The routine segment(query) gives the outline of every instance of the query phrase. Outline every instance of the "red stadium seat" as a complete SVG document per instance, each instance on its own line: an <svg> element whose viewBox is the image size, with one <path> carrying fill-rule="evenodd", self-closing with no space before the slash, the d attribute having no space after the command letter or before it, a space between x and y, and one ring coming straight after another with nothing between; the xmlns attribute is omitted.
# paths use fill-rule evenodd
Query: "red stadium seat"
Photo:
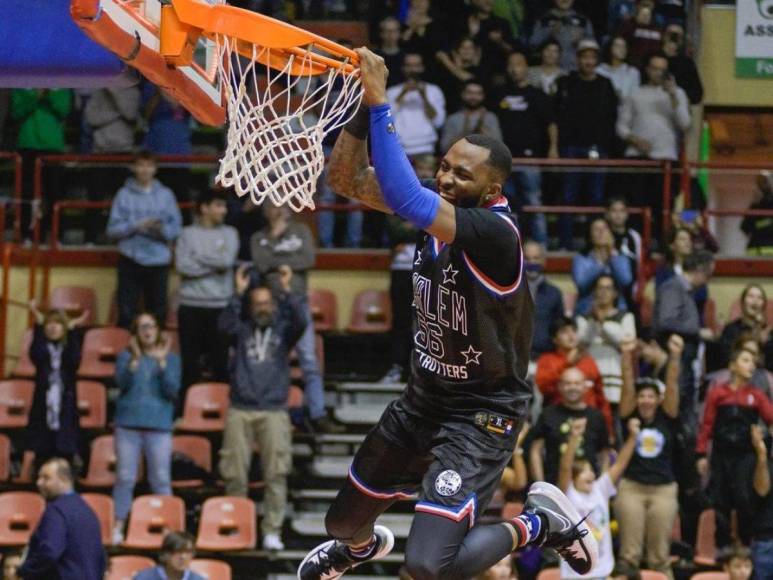
<svg viewBox="0 0 773 580"><path fill-rule="evenodd" d="M229 564L220 560L202 559L194 559L190 565L190 569L203 577L207 580L232 580L232 575L231 568Z"/></svg>
<svg viewBox="0 0 773 580"><path fill-rule="evenodd" d="M299 387L295 385L291 385L289 389L288 395L287 404L288 409L296 409L303 408L304 400L304 395L303 390Z"/></svg>
<svg viewBox="0 0 773 580"><path fill-rule="evenodd" d="M94 289L88 287L74 286L63 286L52 289L47 308L52 309L64 310L69 317L76 317L81 315L86 309L90 312L84 323L85 326L92 326L96 324L97 308L96 294Z"/></svg>
<svg viewBox="0 0 773 580"><path fill-rule="evenodd" d="M257 539L255 505L250 499L239 497L217 497L207 499L203 504L196 543L196 548L202 550L223 551L254 549Z"/></svg>
<svg viewBox="0 0 773 580"><path fill-rule="evenodd" d="M364 290L357 294L352 307L351 320L347 330L352 333L366 334L371 333L385 333L391 329L392 320L391 303L387 292L379 290Z"/></svg>
<svg viewBox="0 0 773 580"><path fill-rule="evenodd" d="M94 439L91 443L90 459L86 476L80 480L80 484L86 487L93 488L110 488L114 485L115 481L116 458L114 440L112 435L102 435ZM144 474L143 463L139 462L137 481L142 480Z"/></svg>
<svg viewBox="0 0 773 580"><path fill-rule="evenodd" d="M716 544L715 540L716 524L715 513L713 509L709 509L702 512L699 516L694 558L694 564L704 566L712 566L716 565Z"/></svg>
<svg viewBox="0 0 773 580"><path fill-rule="evenodd" d="M335 293L329 290L321 289L314 289L309 292L309 304L313 321L315 332L329 332L337 329L337 301Z"/></svg>
<svg viewBox="0 0 773 580"><path fill-rule="evenodd" d="M573 316L578 296L577 292L562 292L564 305L564 312L567 316L571 317Z"/></svg>
<svg viewBox="0 0 773 580"><path fill-rule="evenodd" d="M291 381L296 382L302 382L303 378L303 372L299 365L299 361L297 352L294 348L289 355L289 360L291 365L290 372ZM315 332L315 353L320 373L324 376L324 363L325 359L324 348L324 340L321 334Z"/></svg>
<svg viewBox="0 0 773 580"><path fill-rule="evenodd" d="M16 476L11 478L12 483L21 485L33 483L33 474L35 459L35 455L33 451L27 450L23 452L21 466L19 474Z"/></svg>
<svg viewBox="0 0 773 580"><path fill-rule="evenodd" d="M130 339L130 332L124 329L115 327L93 328L85 333L82 351L82 358L78 373L79 378L108 379L113 377L115 372L115 360L118 354L127 347Z"/></svg>
<svg viewBox="0 0 773 580"><path fill-rule="evenodd" d="M26 545L39 520L45 508L45 501L38 493L21 491L4 493L0 494L0 547Z"/></svg>
<svg viewBox="0 0 773 580"><path fill-rule="evenodd" d="M212 472L211 457L212 457L211 444L207 438L195 435L177 435L173 437L173 451L184 455L188 457L198 466L208 472ZM176 480L172 482L172 488L181 488L200 487L204 482L199 479L194 479L190 480Z"/></svg>
<svg viewBox="0 0 773 580"><path fill-rule="evenodd" d="M186 393L183 415L177 426L177 430L195 432L215 432L224 430L227 412L230 404L229 398L230 386L225 383L200 383L191 386Z"/></svg>
<svg viewBox="0 0 773 580"><path fill-rule="evenodd" d="M708 297L704 309L704 326L712 330L717 336L721 331L721 327L717 319L716 303L713 298Z"/></svg>
<svg viewBox="0 0 773 580"><path fill-rule="evenodd" d="M156 562L150 558L142 556L125 555L123 556L114 556L110 558L109 565L109 572L106 577L107 580L132 580L138 572L155 566Z"/></svg>
<svg viewBox="0 0 773 580"><path fill-rule="evenodd" d="M28 328L24 333L21 341L21 345L19 353L19 358L12 373L14 377L23 378L34 378L36 374L36 369L29 357L29 349L31 345L33 336L33 328Z"/></svg>
<svg viewBox="0 0 773 580"><path fill-rule="evenodd" d="M84 493L80 495L84 501L89 505L96 515L99 521L102 541L103 545L112 545L112 534L115 520L114 515L114 506L112 497L108 495L93 493Z"/></svg>
<svg viewBox="0 0 773 580"><path fill-rule="evenodd" d="M164 535L170 531L181 531L185 529L185 505L181 498L174 496L147 495L138 497L133 501L130 514L127 534L123 547L133 549L143 549L158 550L161 546Z"/></svg>
<svg viewBox="0 0 773 580"><path fill-rule="evenodd" d="M107 418L107 403L105 386L101 382L84 380L80 380L76 382L77 396L77 402L79 417L79 424L82 429L105 429Z"/></svg>
<svg viewBox="0 0 773 580"><path fill-rule="evenodd" d="M0 434L0 481L4 482L8 480L10 476L10 464L11 444L8 435Z"/></svg>
<svg viewBox="0 0 773 580"><path fill-rule="evenodd" d="M27 426L35 386L33 381L24 379L11 379L0 381L0 429L4 429L23 428Z"/></svg>

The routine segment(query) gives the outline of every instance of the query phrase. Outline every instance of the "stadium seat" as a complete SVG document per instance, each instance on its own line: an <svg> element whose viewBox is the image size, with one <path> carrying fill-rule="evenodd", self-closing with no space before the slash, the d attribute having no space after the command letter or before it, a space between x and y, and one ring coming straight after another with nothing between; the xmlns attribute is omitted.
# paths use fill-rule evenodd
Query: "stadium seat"
<svg viewBox="0 0 773 580"><path fill-rule="evenodd" d="M130 332L124 329L115 327L107 327L103 328L94 328L87 331L84 338L81 363L77 373L80 378L107 379L114 377L115 367L115 360L118 354L127 347L130 339Z"/></svg>
<svg viewBox="0 0 773 580"><path fill-rule="evenodd" d="M114 556L110 558L109 565L109 572L106 576L107 580L132 580L137 573L148 568L155 566L156 562L152 559L144 556L125 555L121 556Z"/></svg>
<svg viewBox="0 0 773 580"><path fill-rule="evenodd" d="M335 293L329 290L321 289L314 289L309 292L309 304L313 321L315 332L329 332L337 329L337 299Z"/></svg>
<svg viewBox="0 0 773 580"><path fill-rule="evenodd" d="M0 381L0 429L6 429L23 428L27 426L35 386L33 381L25 379L11 379Z"/></svg>
<svg viewBox="0 0 773 580"><path fill-rule="evenodd" d="M39 520L45 508L45 500L36 492L19 491L0 494L0 547L26 545Z"/></svg>
<svg viewBox="0 0 773 580"><path fill-rule="evenodd" d="M35 459L35 455L33 451L27 450L23 452L19 474L11 478L12 483L20 485L31 484L33 483L33 474Z"/></svg>
<svg viewBox="0 0 773 580"><path fill-rule="evenodd" d="M203 504L196 543L196 548L201 550L224 551L254 549L257 539L255 505L250 499L239 497L216 497L207 499Z"/></svg>
<svg viewBox="0 0 773 580"><path fill-rule="evenodd" d="M88 310L89 314L85 321L84 326L92 326L96 325L97 305L96 293L92 288L77 286L62 286L53 289L49 298L47 308L52 309L64 310L68 316L73 317L79 316L83 311Z"/></svg>
<svg viewBox="0 0 773 580"><path fill-rule="evenodd" d="M0 434L0 481L4 482L8 480L10 476L10 464L11 444L8 435Z"/></svg>
<svg viewBox="0 0 773 580"><path fill-rule="evenodd" d="M128 531L123 547L131 549L150 549L155 550L160 549L164 535L170 531L183 531L185 527L185 506L183 500L175 496L145 495L134 499L129 517Z"/></svg>
<svg viewBox="0 0 773 580"><path fill-rule="evenodd" d="M225 383L200 383L191 386L186 393L183 415L177 426L177 430L195 432L215 432L224 430L226 417L229 406L229 385Z"/></svg>
<svg viewBox="0 0 773 580"><path fill-rule="evenodd" d="M391 329L392 319L391 305L388 292L379 290L364 290L356 295L352 308L350 323L347 329L350 333L366 334L371 333L385 333Z"/></svg>
<svg viewBox="0 0 773 580"><path fill-rule="evenodd" d="M106 391L105 387L101 382L85 380L80 380L76 382L77 396L77 402L79 417L79 424L82 429L105 429L107 418L107 408Z"/></svg>
<svg viewBox="0 0 773 580"><path fill-rule="evenodd" d="M18 378L34 378L36 374L36 370L29 356L29 349L31 345L33 336L33 328L28 328L24 333L21 341L21 345L19 353L19 358L14 368L12 375Z"/></svg>
<svg viewBox="0 0 773 580"><path fill-rule="evenodd" d="M715 572L703 572L695 574L689 578L691 580L729 580L730 578L729 574L725 572L713 571Z"/></svg>
<svg viewBox="0 0 773 580"><path fill-rule="evenodd" d="M577 292L567 292L562 292L564 305L564 311L565 315L569 317L573 317L574 311L578 297Z"/></svg>
<svg viewBox="0 0 773 580"><path fill-rule="evenodd" d="M112 535L114 524L114 506L112 497L108 495L95 493L82 493L81 497L92 509L96 515L99 521L102 541L103 545L112 545Z"/></svg>
<svg viewBox="0 0 773 580"><path fill-rule="evenodd" d="M718 336L721 331L721 326L717 319L717 312L716 303L713 298L709 297L706 301L704 308L704 326L710 329Z"/></svg>
<svg viewBox="0 0 773 580"><path fill-rule="evenodd" d="M540 571L537 577L537 580L560 580L560 569L556 567L551 568L547 568Z"/></svg>
<svg viewBox="0 0 773 580"><path fill-rule="evenodd" d="M700 515L698 521L694 560L695 565L708 566L712 566L716 565L716 544L715 540L716 524L715 513L713 509L709 509L703 511Z"/></svg>
<svg viewBox="0 0 773 580"><path fill-rule="evenodd" d="M501 514L502 519L507 520L514 518L518 516L522 513L523 508L523 504L519 502L507 502L503 507Z"/></svg>
<svg viewBox="0 0 773 580"><path fill-rule="evenodd" d="M173 452L179 453L188 457L198 466L211 474L212 468L211 460L212 456L211 443L207 438L195 435L177 435L173 437ZM176 480L172 482L172 488L182 488L199 487L205 483L200 479L192 479L188 480Z"/></svg>
<svg viewBox="0 0 773 580"><path fill-rule="evenodd" d="M291 364L290 373L291 381L296 382L301 382L303 379L303 372L299 365L298 355L296 350L294 348L289 355L290 366ZM324 363L325 359L324 348L324 340L321 334L315 332L315 353L320 373L324 376Z"/></svg>
<svg viewBox="0 0 773 580"><path fill-rule="evenodd" d="M662 572L650 570L646 570L642 569L644 570L640 570L640 574L641 580L668 580L668 576Z"/></svg>
<svg viewBox="0 0 773 580"><path fill-rule="evenodd" d="M89 488L111 488L115 482L115 471L116 457L113 435L102 435L94 439L91 443L91 448L88 469L85 477L80 480L80 484ZM137 481L142 480L144 474L143 463L139 462Z"/></svg>
<svg viewBox="0 0 773 580"><path fill-rule="evenodd" d="M205 578L205 580L231 580L232 576L231 568L229 564L220 560L204 559L194 559L190 565L190 569Z"/></svg>

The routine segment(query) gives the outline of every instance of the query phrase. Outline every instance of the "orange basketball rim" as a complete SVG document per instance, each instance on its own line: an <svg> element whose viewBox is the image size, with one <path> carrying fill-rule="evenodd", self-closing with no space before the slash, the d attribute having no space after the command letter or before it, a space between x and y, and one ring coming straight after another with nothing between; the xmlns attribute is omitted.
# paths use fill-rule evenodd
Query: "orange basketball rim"
<svg viewBox="0 0 773 580"><path fill-rule="evenodd" d="M169 0L162 4L160 0L71 0L71 15L78 26L90 37L137 69L152 82L166 90L202 123L217 126L225 123L226 105L218 69L229 64L217 47L224 41L229 42L234 51L277 70L299 75L317 75L336 69L347 75L356 71L358 60L356 53L328 39L288 24L254 12L226 5L220 0Z"/></svg>

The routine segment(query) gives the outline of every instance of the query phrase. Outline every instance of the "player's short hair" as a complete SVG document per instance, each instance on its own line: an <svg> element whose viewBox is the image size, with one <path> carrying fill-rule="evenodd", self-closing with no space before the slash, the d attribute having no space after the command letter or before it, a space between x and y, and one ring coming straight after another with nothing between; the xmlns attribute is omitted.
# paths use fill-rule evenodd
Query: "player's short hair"
<svg viewBox="0 0 773 580"><path fill-rule="evenodd" d="M490 167L494 169L498 177L504 182L509 176L512 170L512 154L508 147L500 140L487 135L475 133L464 137L467 142L473 145L481 147L489 151L489 156L486 162Z"/></svg>
<svg viewBox="0 0 773 580"><path fill-rule="evenodd" d="M551 321L549 328L550 336L555 337L559 331L569 326L571 326L576 332L577 326L576 322L571 317L561 316Z"/></svg>
<svg viewBox="0 0 773 580"><path fill-rule="evenodd" d="M199 213L201 206L208 205L215 201L221 200L227 203L228 197L224 191L215 189L206 189L199 194L196 200L196 209Z"/></svg>
<svg viewBox="0 0 773 580"><path fill-rule="evenodd" d="M134 157L134 162L143 161L148 161L157 164L157 159L156 155L151 152L147 150L139 150Z"/></svg>
<svg viewBox="0 0 773 580"><path fill-rule="evenodd" d="M714 262L714 257L712 253L706 250L697 250L685 257L683 264L683 272L695 272L700 271L708 273L710 270Z"/></svg>

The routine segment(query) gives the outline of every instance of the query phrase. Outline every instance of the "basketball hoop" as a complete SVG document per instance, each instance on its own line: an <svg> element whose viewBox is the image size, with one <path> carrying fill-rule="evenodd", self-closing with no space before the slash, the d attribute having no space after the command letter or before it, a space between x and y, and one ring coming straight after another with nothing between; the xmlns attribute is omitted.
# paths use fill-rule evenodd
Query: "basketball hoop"
<svg viewBox="0 0 773 580"><path fill-rule="evenodd" d="M363 96L356 53L323 37L257 13L226 5L220 0L71 0L71 12L77 24L93 39L115 53L171 94L202 123L220 125L227 115L227 143L216 181L259 204L267 198L277 205L286 204L295 211L314 208L313 194L324 166L323 140L328 133L345 125L354 114Z"/></svg>

